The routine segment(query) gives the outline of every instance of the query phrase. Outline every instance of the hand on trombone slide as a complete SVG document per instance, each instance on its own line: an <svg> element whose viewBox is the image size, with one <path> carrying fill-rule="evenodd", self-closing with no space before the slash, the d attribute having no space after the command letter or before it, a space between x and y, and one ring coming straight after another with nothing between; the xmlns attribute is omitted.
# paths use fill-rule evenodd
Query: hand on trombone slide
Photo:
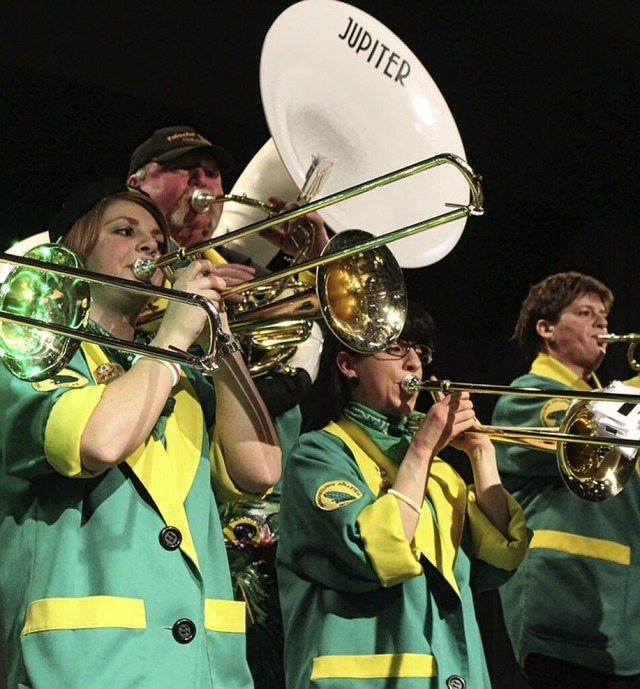
<svg viewBox="0 0 640 689"><path fill-rule="evenodd" d="M437 408L441 404L447 404L450 412L454 412L456 416L448 444L457 449L466 453L472 461L478 456L478 451L482 448L488 449L491 445L491 439L485 434L481 432L473 433L474 429L480 430L482 427L476 416L469 392L465 391L446 392L442 390L435 390L431 392L434 404L431 409ZM438 384L441 383L435 376L431 376L428 382Z"/></svg>
<svg viewBox="0 0 640 689"><path fill-rule="evenodd" d="M193 343L204 341L209 342L210 335L205 311L197 306L174 301L170 301L167 307L157 332L151 344L165 349L174 348L186 352ZM227 281L217 272L218 264L214 264L207 260L201 259L189 263L186 267L176 271L172 289L201 296L210 300L219 313L221 326L225 332L229 333L222 293L227 286ZM208 350L208 343L202 348Z"/></svg>
<svg viewBox="0 0 640 689"><path fill-rule="evenodd" d="M305 244L310 244L306 250L307 258L313 258L320 256L329 238L323 221L318 212L311 212L298 218L281 225L270 227L260 231L260 235L276 246L284 253L290 256L296 256L305 249ZM269 202L274 214L287 212L298 208L299 204L292 202L286 203L278 197L269 197Z"/></svg>

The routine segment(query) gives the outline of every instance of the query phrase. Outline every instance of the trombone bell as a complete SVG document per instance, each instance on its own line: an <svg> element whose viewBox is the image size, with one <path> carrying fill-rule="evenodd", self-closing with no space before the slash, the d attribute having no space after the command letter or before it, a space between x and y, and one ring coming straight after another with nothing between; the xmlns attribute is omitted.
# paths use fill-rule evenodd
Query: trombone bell
<svg viewBox="0 0 640 689"><path fill-rule="evenodd" d="M0 310L15 316L33 318L44 324L64 325L76 330L84 330L89 319L90 294L88 284L80 279L58 276L53 265L79 268L79 261L73 252L63 245L47 244L30 249L28 257L53 264L51 271L44 272L25 268L11 271L3 283L0 292ZM71 359L80 345L80 341L56 334L52 331L5 321L0 323L0 356L11 373L16 377L34 382L46 379L66 365Z"/></svg>
<svg viewBox="0 0 640 689"><path fill-rule="evenodd" d="M592 502L603 502L620 493L635 472L638 448L621 447L614 436L598 444L582 444L559 441L556 453L559 472L566 486L577 497ZM578 400L571 405L567 412L560 427L560 432L575 434L595 439L602 431L596 415L590 407L590 401Z"/></svg>
<svg viewBox="0 0 640 689"><path fill-rule="evenodd" d="M360 230L347 230L331 238L318 261L315 295L312 288L259 307L235 315L229 326L235 332L261 327L271 319L322 318L336 337L349 348L361 353L375 352L385 348L399 337L406 319L407 297L403 273L391 251L384 245L374 249L357 251L357 247L372 237L370 233ZM222 294L241 290L236 286ZM345 257L333 256L341 252L347 253Z"/></svg>
<svg viewBox="0 0 640 689"><path fill-rule="evenodd" d="M349 257L327 262L318 268L316 287L322 315L330 330L344 344L357 352L366 353L383 349L398 338L406 320L407 298L403 274L394 256L386 246L381 246L376 249L357 253ZM323 251L323 257L354 247L371 236L367 231L349 230L333 236Z"/></svg>
<svg viewBox="0 0 640 689"><path fill-rule="evenodd" d="M567 488L578 497L589 502L603 502L617 495L626 485L635 471L640 440L639 412L635 415L626 408L622 427L615 414L620 407L632 404L639 410L640 395L623 391L633 389L619 383L612 384L608 390L590 392L462 383L453 383L447 380L422 382L416 375L407 375L401 385L405 392L414 393L424 390L445 393L459 391L490 394L554 398L570 398L574 400L558 428L548 428L484 426L475 427L470 431L488 434L492 441L523 446L556 453L558 470ZM604 410L603 403L618 403L613 410ZM623 436L622 431L627 432L631 437Z"/></svg>

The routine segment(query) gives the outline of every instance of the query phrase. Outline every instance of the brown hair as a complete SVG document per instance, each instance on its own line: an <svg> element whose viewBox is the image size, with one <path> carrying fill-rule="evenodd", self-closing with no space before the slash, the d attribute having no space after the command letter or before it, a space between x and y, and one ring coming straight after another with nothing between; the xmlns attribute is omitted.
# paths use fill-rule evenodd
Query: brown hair
<svg viewBox="0 0 640 689"><path fill-rule="evenodd" d="M529 362L533 360L539 352L543 350L542 341L537 332L536 325L539 320L546 320L553 324L558 321L561 311L578 298L587 294L594 294L601 299L607 312L611 310L614 301L614 297L610 289L596 278L576 272L566 272L549 276L531 287L527 296L522 305L512 339L517 341L525 358Z"/></svg>

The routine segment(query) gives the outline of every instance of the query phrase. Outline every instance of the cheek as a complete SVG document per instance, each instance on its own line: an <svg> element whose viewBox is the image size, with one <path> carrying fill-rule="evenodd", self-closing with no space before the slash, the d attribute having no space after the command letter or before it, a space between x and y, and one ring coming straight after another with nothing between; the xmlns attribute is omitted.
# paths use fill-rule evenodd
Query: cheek
<svg viewBox="0 0 640 689"><path fill-rule="evenodd" d="M95 252L88 256L84 263L84 267L89 271L99 273L105 273L105 265L104 260L101 259L100 255Z"/></svg>
<svg viewBox="0 0 640 689"><path fill-rule="evenodd" d="M186 187L179 180L172 178L168 178L164 180L156 179L142 185L141 188L153 198L160 208L164 215L168 215L185 192Z"/></svg>

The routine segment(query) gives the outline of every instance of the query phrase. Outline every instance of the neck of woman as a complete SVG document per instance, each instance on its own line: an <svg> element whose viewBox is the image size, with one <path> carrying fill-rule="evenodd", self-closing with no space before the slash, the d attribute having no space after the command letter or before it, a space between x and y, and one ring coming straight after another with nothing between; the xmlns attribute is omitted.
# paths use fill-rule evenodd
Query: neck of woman
<svg viewBox="0 0 640 689"><path fill-rule="evenodd" d="M91 310L91 319L110 333L113 337L129 341L133 341L137 316L132 315L110 310L96 305L92 305Z"/></svg>

